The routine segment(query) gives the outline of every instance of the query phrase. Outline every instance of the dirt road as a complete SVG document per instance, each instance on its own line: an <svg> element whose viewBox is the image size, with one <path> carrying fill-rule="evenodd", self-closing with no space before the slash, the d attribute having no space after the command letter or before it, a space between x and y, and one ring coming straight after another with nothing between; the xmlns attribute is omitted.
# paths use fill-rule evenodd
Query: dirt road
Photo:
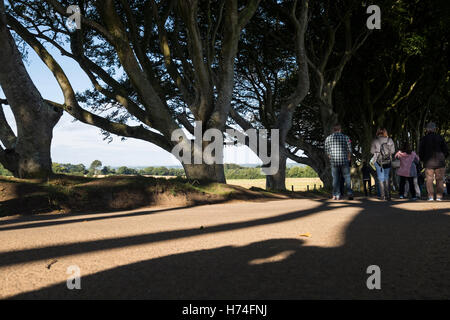
<svg viewBox="0 0 450 320"><path fill-rule="evenodd" d="M122 212L82 215L48 215L25 217L0 218L0 298L138 298L161 299L226 299L375 298L450 298L450 202L417 202L395 201L389 204L375 200L358 199L351 201L310 200L297 199L259 202L237 202L185 208L151 208ZM378 265L381 271L381 290L368 290L366 283L368 276L367 267L371 265ZM81 289L68 290L67 283L69 266L79 267Z"/></svg>

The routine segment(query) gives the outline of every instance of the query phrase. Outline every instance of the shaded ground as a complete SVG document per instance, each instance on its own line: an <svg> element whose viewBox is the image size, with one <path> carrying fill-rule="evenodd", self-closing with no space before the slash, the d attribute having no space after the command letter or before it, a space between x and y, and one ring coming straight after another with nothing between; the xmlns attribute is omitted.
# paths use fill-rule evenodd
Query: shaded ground
<svg viewBox="0 0 450 320"><path fill-rule="evenodd" d="M11 298L139 298L162 299L234 299L367 298L371 299L450 298L450 203L396 201L389 204L375 200L358 199L351 201L307 200L296 199L258 202L242 202L208 205L191 208L155 208L124 212L68 216L48 215L0 219L0 296ZM381 290L368 290L366 286L367 275L366 270L369 265L378 265L381 269ZM66 286L67 266L76 265L81 269L81 290L68 290Z"/></svg>

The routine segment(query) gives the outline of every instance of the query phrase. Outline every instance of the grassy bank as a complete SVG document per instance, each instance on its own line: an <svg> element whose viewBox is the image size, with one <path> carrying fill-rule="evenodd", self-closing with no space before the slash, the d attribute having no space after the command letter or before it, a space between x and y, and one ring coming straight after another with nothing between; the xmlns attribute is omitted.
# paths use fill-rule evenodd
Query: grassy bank
<svg viewBox="0 0 450 320"><path fill-rule="evenodd" d="M202 184L189 182L181 178L175 178L171 179L139 176L114 176L102 178L63 175L59 175L47 181L27 180L8 177L0 177L0 216L20 214L32 214L54 212L83 212L108 211L130 209L152 205L182 205L186 206L209 203L215 203L234 199L277 198L284 196L265 192L261 190L251 190L238 186L215 183Z"/></svg>

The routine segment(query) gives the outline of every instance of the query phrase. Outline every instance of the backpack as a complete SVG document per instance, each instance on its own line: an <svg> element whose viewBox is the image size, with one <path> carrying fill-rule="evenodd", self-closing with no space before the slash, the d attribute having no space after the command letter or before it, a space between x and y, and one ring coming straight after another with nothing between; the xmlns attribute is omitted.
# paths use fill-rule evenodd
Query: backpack
<svg viewBox="0 0 450 320"><path fill-rule="evenodd" d="M392 159L392 155L387 141L387 142L382 143L380 147L380 152L377 161L380 165L387 165L391 163Z"/></svg>

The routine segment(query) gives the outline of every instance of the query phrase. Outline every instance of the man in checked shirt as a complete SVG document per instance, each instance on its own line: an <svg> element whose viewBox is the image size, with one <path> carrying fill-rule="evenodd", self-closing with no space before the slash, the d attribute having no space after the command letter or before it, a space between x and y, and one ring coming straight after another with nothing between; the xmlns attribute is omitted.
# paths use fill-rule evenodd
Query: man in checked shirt
<svg viewBox="0 0 450 320"><path fill-rule="evenodd" d="M347 189L347 193L349 200L353 200L353 192L351 186L350 168L349 163L351 159L351 142L348 136L344 135L341 131L341 126L338 124L333 127L333 133L326 138L325 143L325 150L330 160L333 182L333 200L340 200L340 194L343 194L340 189L340 180L341 174L344 178Z"/></svg>

